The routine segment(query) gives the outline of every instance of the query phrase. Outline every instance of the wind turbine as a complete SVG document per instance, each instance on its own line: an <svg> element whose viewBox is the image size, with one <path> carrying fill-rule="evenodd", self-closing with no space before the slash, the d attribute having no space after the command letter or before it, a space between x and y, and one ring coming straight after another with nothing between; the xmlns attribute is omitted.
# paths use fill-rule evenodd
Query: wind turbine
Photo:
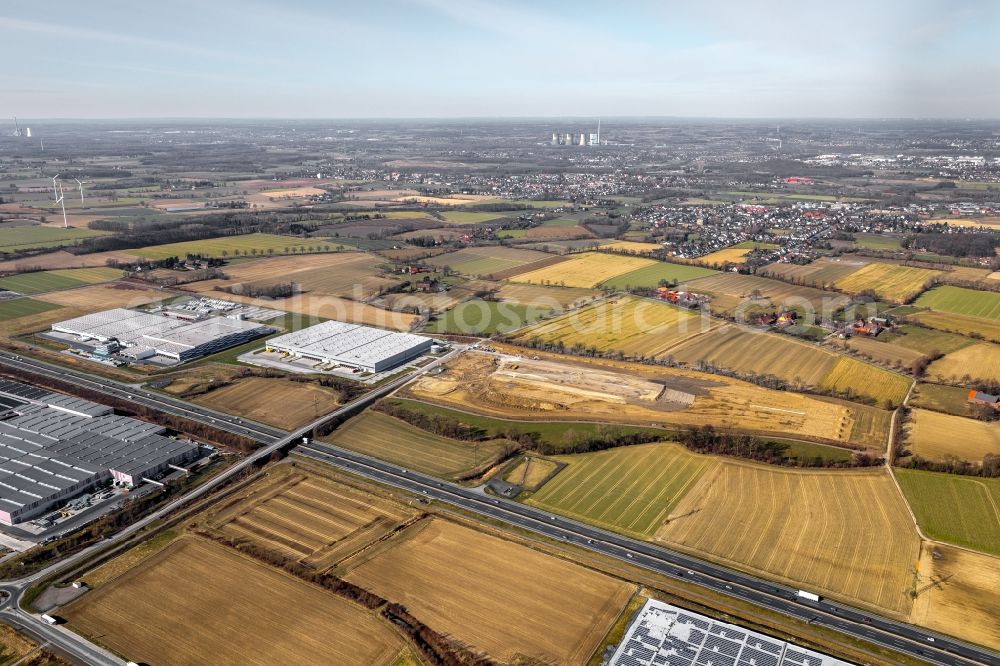
<svg viewBox="0 0 1000 666"><path fill-rule="evenodd" d="M68 228L68 223L65 209L64 198L64 193L61 184L57 182L58 174L52 178L54 193L58 188L58 195L56 202L61 205L64 222L64 228Z"/></svg>
<svg viewBox="0 0 1000 666"><path fill-rule="evenodd" d="M84 202L84 194L83 185L89 182L90 181L81 181L78 179L74 178L78 184L81 198L81 204L85 203Z"/></svg>

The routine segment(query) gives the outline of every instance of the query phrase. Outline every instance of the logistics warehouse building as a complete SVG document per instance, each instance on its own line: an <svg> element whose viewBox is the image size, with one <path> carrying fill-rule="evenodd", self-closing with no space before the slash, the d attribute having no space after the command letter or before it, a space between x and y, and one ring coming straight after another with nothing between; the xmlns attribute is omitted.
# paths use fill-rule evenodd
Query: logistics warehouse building
<svg viewBox="0 0 1000 666"><path fill-rule="evenodd" d="M242 320L216 316L194 321L176 318L162 314L115 308L56 323L51 326L52 332L70 335L80 340L101 343L116 341L124 348L126 354L139 358L162 356L175 361L186 361L217 352L253 339L272 331L270 327Z"/></svg>
<svg viewBox="0 0 1000 666"><path fill-rule="evenodd" d="M372 372L380 372L396 366L429 351L433 343L432 339L412 334L392 332L377 328L335 321L328 321L298 331L279 336L268 341L266 345L268 350L286 353L293 356L311 359L335 365L344 365Z"/></svg>
<svg viewBox="0 0 1000 666"><path fill-rule="evenodd" d="M112 408L84 400L7 380L0 380L0 522L9 525L31 519L96 486L112 480L133 485L198 457L198 446L164 436L165 429L157 425L113 414Z"/></svg>

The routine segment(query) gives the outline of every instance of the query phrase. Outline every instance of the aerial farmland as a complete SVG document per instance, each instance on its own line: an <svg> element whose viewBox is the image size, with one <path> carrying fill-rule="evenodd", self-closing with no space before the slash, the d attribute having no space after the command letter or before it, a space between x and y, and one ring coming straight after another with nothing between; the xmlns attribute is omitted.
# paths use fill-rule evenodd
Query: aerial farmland
<svg viewBox="0 0 1000 666"><path fill-rule="evenodd" d="M861 129L818 120L778 123L605 118L600 133L583 119L521 120L134 121L118 130L101 123L32 122L46 147L0 135L0 375L64 393L71 419L74 399L105 400L114 417L138 418L198 447L199 458L69 499L19 531L3 531L2 587L15 591L6 618L43 635L83 663L242 663L514 666L600 664L625 651L643 666L658 662L621 637L643 634L635 611L653 600L859 664L988 663L1000 645L1000 513L1000 244L995 123L860 121ZM0 439L12 446L42 446L29 437L12 441L11 425L37 426L38 409L3 394ZM199 340L168 332L187 326L261 331L195 355ZM29 483L0 464L0 486ZM65 227L55 172L68 193Z"/></svg>

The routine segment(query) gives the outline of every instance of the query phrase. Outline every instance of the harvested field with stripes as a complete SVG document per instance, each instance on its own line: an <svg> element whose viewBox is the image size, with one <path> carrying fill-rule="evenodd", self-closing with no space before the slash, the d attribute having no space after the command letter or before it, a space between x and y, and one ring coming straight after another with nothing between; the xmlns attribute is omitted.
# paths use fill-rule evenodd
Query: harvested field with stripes
<svg viewBox="0 0 1000 666"><path fill-rule="evenodd" d="M845 306L849 300L847 296L810 287L794 285L763 277L730 273L720 273L715 275L696 279L685 283L683 288L696 293L709 295L711 299L709 306L713 312L733 315L740 313L748 316L758 311L780 309L790 309L821 316L825 313L829 315Z"/></svg>
<svg viewBox="0 0 1000 666"><path fill-rule="evenodd" d="M927 367L927 376L933 380L949 383L959 383L966 384L978 380L987 382L994 381L1000 381L1000 345L989 342L978 342L948 354L932 363Z"/></svg>
<svg viewBox="0 0 1000 666"><path fill-rule="evenodd" d="M289 469L277 471L264 481L256 483L207 516L206 526L233 541L247 540L297 560L319 571L328 569L350 555L388 534L416 516L403 506L322 478Z"/></svg>
<svg viewBox="0 0 1000 666"><path fill-rule="evenodd" d="M898 345L887 343L877 339L863 336L855 336L842 341L835 342L834 346L842 346L847 349L852 350L864 357L895 368L909 368L926 355L921 352Z"/></svg>
<svg viewBox="0 0 1000 666"><path fill-rule="evenodd" d="M91 311L109 309L119 307L135 307L170 298L175 294L165 291L135 287L124 283L116 283L105 285L93 285L46 294L38 298L43 301L69 307L86 308Z"/></svg>
<svg viewBox="0 0 1000 666"><path fill-rule="evenodd" d="M914 603L909 621L977 644L991 646L995 649L1000 645L1000 595L996 594L1000 587L1000 558L985 555L936 543L925 542L919 565L919 594Z"/></svg>
<svg viewBox="0 0 1000 666"><path fill-rule="evenodd" d="M561 456L555 459L568 465L528 499L526 503L639 538L649 538L662 526L670 513L705 473L717 464L713 458L692 453L675 443L664 443L616 448L600 452Z"/></svg>
<svg viewBox="0 0 1000 666"><path fill-rule="evenodd" d="M532 284L551 285L584 288L593 288L620 275L656 264L654 260L637 257L587 252L589 253L574 254L555 264L538 269L513 275L509 278L514 282Z"/></svg>
<svg viewBox="0 0 1000 666"><path fill-rule="evenodd" d="M234 383L194 397L193 401L199 404L281 428L292 429L310 422L334 409L338 404L338 391L310 382L299 382L278 378L248 377ZM275 405L281 405L281 409L276 409Z"/></svg>
<svg viewBox="0 0 1000 666"><path fill-rule="evenodd" d="M672 349L668 355L693 367L701 362L743 373L751 373L759 375L773 375L785 381L810 386L817 386L833 367L837 360L837 355L815 345L808 345L778 334L748 331L732 325L727 325L697 337Z"/></svg>
<svg viewBox="0 0 1000 666"><path fill-rule="evenodd" d="M941 271L884 263L874 262L864 266L835 282L837 288L849 293L857 293L871 289L878 297L897 302L904 302L924 290L933 279L942 275Z"/></svg>
<svg viewBox="0 0 1000 666"><path fill-rule="evenodd" d="M379 260L370 254L359 252L340 252L336 253L274 257L226 266L224 272L228 279L214 279L194 283L189 286L200 293L213 292L218 288L263 287L286 283L296 283L301 292L345 297L363 300L394 284L398 281L384 277L377 267Z"/></svg>
<svg viewBox="0 0 1000 666"><path fill-rule="evenodd" d="M649 288L657 288L663 280L673 283L678 283L715 274L715 271L697 266L663 262L657 263L622 274L605 282L602 286L606 288L617 289L624 289L640 287Z"/></svg>
<svg viewBox="0 0 1000 666"><path fill-rule="evenodd" d="M988 422L921 409L915 408L911 410L910 420L907 425L907 448L914 454L930 460L942 460L950 457L973 462L980 462L986 454L1000 455L1000 423Z"/></svg>
<svg viewBox="0 0 1000 666"><path fill-rule="evenodd" d="M964 335L976 335L991 341L1000 342L1000 321L978 317L932 311L916 313L908 317L925 326L942 331L952 332Z"/></svg>
<svg viewBox="0 0 1000 666"><path fill-rule="evenodd" d="M848 357L839 357L836 363L820 384L821 388L837 392L849 397L859 395L874 399L878 405L893 409L900 404L905 397L912 382L909 378Z"/></svg>
<svg viewBox="0 0 1000 666"><path fill-rule="evenodd" d="M622 240L615 240L608 242L602 243L600 247L602 249L628 253L642 254L664 249L659 243L652 243Z"/></svg>
<svg viewBox="0 0 1000 666"><path fill-rule="evenodd" d="M560 310L572 306L579 306L598 297L600 292L589 289L562 287L548 287L533 285L506 283L501 286L497 293L497 297L502 301L517 303L522 305Z"/></svg>
<svg viewBox="0 0 1000 666"><path fill-rule="evenodd" d="M745 263L747 256L752 250L752 248L731 247L716 251L706 255L697 258L696 261L706 266L721 267L727 264L741 264Z"/></svg>
<svg viewBox="0 0 1000 666"><path fill-rule="evenodd" d="M843 357L821 347L797 341L788 336L750 331L728 325L689 340L671 349L667 355L692 367L704 363L742 373L760 376L771 375L784 381L794 388L817 387L874 399L881 406L887 399L896 404L905 396L909 383L908 378L848 357Z"/></svg>
<svg viewBox="0 0 1000 666"><path fill-rule="evenodd" d="M344 577L349 581L398 602L433 629L486 653L503 663L583 664L588 660L633 594L635 586L539 551L436 518L418 523L399 536L392 548L386 548L348 571Z"/></svg>
<svg viewBox="0 0 1000 666"><path fill-rule="evenodd" d="M493 440L482 442L462 441L439 436L417 428L401 420L379 412L368 410L337 429L326 439L333 444L436 476L450 478L492 460L509 443L504 440Z"/></svg>
<svg viewBox="0 0 1000 666"><path fill-rule="evenodd" d="M909 614L911 571L919 552L919 539L902 498L884 469L856 471L805 471L768 467L740 461L719 460L673 510L674 518L656 532L655 539L751 572L778 579L790 585L870 606L899 617Z"/></svg>
<svg viewBox="0 0 1000 666"><path fill-rule="evenodd" d="M425 261L431 266L440 267L448 266L452 271L465 275L478 276L487 276L517 268L551 258L549 254L534 250L512 248L503 246L484 246L482 247L469 247L433 257Z"/></svg>
<svg viewBox="0 0 1000 666"><path fill-rule="evenodd" d="M838 280L849 275L864 265L864 261L851 261L839 259L828 259L820 258L809 264L804 265L780 263L770 264L763 269L760 274L790 281L801 281L812 286L825 289L832 288Z"/></svg>
<svg viewBox="0 0 1000 666"><path fill-rule="evenodd" d="M204 663L208 654L214 664L337 664L362 666L390 664L404 649L403 641L390 625L352 602L203 539L185 536L119 577L59 610L68 627L137 662L169 666Z"/></svg>
<svg viewBox="0 0 1000 666"><path fill-rule="evenodd" d="M623 297L599 302L520 331L516 338L523 341L536 339L547 344L561 344L568 349L579 347L586 349L595 348L598 352L619 351L630 357L656 357L677 344L720 324L690 311L664 303L635 297Z"/></svg>

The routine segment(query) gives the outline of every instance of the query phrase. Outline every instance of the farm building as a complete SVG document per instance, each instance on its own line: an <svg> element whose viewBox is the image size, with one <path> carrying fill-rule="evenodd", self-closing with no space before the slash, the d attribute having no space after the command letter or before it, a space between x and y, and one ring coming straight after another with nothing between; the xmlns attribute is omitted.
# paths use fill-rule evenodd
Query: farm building
<svg viewBox="0 0 1000 666"><path fill-rule="evenodd" d="M650 598L635 617L610 660L611 666L651 666L655 664L669 664L673 666L686 666L696 664L751 664L777 666L808 664L812 666L848 666L847 662L793 644L654 600Z"/></svg>
<svg viewBox="0 0 1000 666"><path fill-rule="evenodd" d="M114 414L111 408L84 400L7 380L0 380L0 522L10 525L30 519L89 489L112 480L130 485L136 485L165 471L172 465L179 465L194 459L199 452L196 445L164 436L165 429L156 425Z"/></svg>
<svg viewBox="0 0 1000 666"><path fill-rule="evenodd" d="M298 357L312 359L334 365L343 365L371 372L380 372L396 366L429 351L433 343L430 338L406 333L396 333L377 328L336 321L327 321L298 331L279 336L268 341L266 346L269 351L276 351Z"/></svg>
<svg viewBox="0 0 1000 666"><path fill-rule="evenodd" d="M968 400L970 403L988 406L994 409L1000 410L1000 396L985 393L974 390L970 390L968 393Z"/></svg>
<svg viewBox="0 0 1000 666"><path fill-rule="evenodd" d="M51 326L52 333L63 334L82 342L105 344L113 340L120 345L124 355L139 358L161 356L173 361L186 361L220 351L251 340L272 331L269 327L240 319L214 316L204 317L191 321L192 316L174 317L163 314L115 308L56 323Z"/></svg>

